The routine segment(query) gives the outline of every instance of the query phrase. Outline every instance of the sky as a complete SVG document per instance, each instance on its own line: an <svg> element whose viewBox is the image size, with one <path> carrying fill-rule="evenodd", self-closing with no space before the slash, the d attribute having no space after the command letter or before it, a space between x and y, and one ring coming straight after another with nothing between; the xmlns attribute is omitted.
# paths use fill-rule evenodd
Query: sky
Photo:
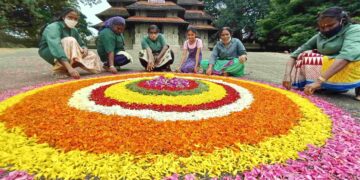
<svg viewBox="0 0 360 180"><path fill-rule="evenodd" d="M97 24L101 22L101 20L94 15L97 14L111 7L106 0L102 0L101 3L94 5L90 6L80 3L80 10L83 14L87 16L87 19L86 19L89 24L89 26ZM93 33L93 35L95 35L97 34L97 30L93 28L89 28Z"/></svg>

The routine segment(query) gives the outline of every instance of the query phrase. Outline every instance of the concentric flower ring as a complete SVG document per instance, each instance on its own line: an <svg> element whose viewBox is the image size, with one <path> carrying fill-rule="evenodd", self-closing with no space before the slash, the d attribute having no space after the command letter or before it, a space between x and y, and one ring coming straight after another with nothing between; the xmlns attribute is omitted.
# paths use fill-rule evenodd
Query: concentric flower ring
<svg viewBox="0 0 360 180"><path fill-rule="evenodd" d="M46 86L14 96L0 103L0 143L2 147L0 151L0 166L5 167L12 165L9 169L19 169L49 178L82 178L89 174L102 178L114 179L125 178L158 179L176 173L184 174L191 173L196 173L203 176L218 176L224 173L235 174L255 167L261 164L280 163L297 157L298 152L306 149L309 143L320 147L331 135L331 120L322 111L309 101L294 93L258 83L230 78L216 77L209 78L201 75L175 75L180 77L203 81L207 83L223 84L240 93L237 100L244 100L240 104L226 108L229 112L221 114L219 108L198 111L195 115L205 112L192 119L179 114L191 114L191 112L168 115L161 113L175 113L175 111L160 111L152 110L153 114L147 109L137 110L143 113L125 115L123 110L118 113L95 110L96 103L91 100L90 96L94 89L108 85L126 90L126 83L144 78L154 78L162 73L149 73L147 74L132 74L70 82ZM178 100L178 104L190 105L193 100L190 95ZM205 96L202 100L206 99L211 102L217 91L209 87L209 97ZM87 101L76 97L86 88ZM222 99L229 93L223 86L217 86L224 89L225 94ZM144 117L140 115L146 113L151 114ZM243 109L235 109L242 105ZM129 104L134 102L126 99ZM211 113L211 117L205 116ZM101 106L106 108L111 106Z"/></svg>

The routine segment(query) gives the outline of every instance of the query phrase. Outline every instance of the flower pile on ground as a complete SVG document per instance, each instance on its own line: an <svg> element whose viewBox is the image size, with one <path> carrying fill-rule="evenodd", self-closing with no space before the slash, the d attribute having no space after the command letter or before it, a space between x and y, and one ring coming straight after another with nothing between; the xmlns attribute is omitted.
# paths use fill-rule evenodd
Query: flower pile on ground
<svg viewBox="0 0 360 180"><path fill-rule="evenodd" d="M33 180L34 178L34 177L30 175L25 172L21 171L17 171L7 172L6 170L0 169L0 180Z"/></svg>
<svg viewBox="0 0 360 180"><path fill-rule="evenodd" d="M309 100L298 94L260 83L224 77L209 77L200 75L145 73L141 74L131 74L67 82L39 87L10 97L11 93L6 93L0 103L0 167L9 170L24 170L36 177L77 179L92 176L107 179L159 179L165 177L173 178L180 177L187 179L196 177L261 178L308 176L313 178L328 177L350 178L359 176L359 156L355 152L359 152L359 127L350 116L332 105L315 98Z"/></svg>

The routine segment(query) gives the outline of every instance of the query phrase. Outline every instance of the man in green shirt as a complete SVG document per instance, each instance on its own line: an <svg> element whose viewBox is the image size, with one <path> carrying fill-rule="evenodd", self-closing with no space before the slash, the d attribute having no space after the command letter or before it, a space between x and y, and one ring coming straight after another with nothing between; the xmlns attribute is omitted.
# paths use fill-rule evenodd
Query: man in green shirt
<svg viewBox="0 0 360 180"><path fill-rule="evenodd" d="M341 7L332 7L321 13L318 18L318 25L320 32L314 36L304 44L291 54L291 58L287 64L283 84L288 90L292 86L296 88L305 88L305 93L310 94L314 93L314 91L321 88L336 91L346 91L350 89L356 88L356 99L360 101L360 25L356 24L351 24L351 20L346 12Z"/></svg>
<svg viewBox="0 0 360 180"><path fill-rule="evenodd" d="M144 37L141 43L142 49L139 54L140 58L140 62L144 68L148 71L171 71L170 65L174 62L174 54L170 49L168 44L167 46L165 39L163 35L159 33L159 28L155 25L151 25L148 29L148 36Z"/></svg>
<svg viewBox="0 0 360 180"><path fill-rule="evenodd" d="M78 32L75 27L78 22L79 14L77 10L71 9L66 9L58 19L54 22L46 26L41 32L42 36L39 46L39 50L38 52L41 57L53 66L54 75L58 77L65 77L69 75L76 79L80 78L80 74L73 68L80 67L90 72L95 73L99 73L101 70L101 63L98 56L95 53L88 51Z"/></svg>
<svg viewBox="0 0 360 180"><path fill-rule="evenodd" d="M125 65L132 61L132 57L127 53L125 51L125 46L123 33L125 29L125 19L121 17L117 16L109 19L105 21L104 25L100 31L99 30L99 35L97 41L97 51L101 59L104 64L104 68L110 72L115 73L119 70L121 66Z"/></svg>

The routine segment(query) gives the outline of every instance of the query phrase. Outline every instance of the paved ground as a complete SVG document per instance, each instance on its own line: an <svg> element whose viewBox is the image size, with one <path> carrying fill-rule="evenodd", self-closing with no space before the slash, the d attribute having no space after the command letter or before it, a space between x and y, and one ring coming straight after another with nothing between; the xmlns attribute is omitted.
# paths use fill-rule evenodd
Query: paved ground
<svg viewBox="0 0 360 180"><path fill-rule="evenodd" d="M42 82L53 81L57 80L51 76L51 66L39 57L35 48L31 49L0 49L0 93L2 91L16 89L22 87L36 84ZM280 84L282 79L285 65L288 55L279 53L259 52L250 52L247 67L246 78L250 79L259 80ZM354 94L354 90L341 94L316 94L319 96L333 103L334 103L350 112L356 117L360 118L360 102L353 100ZM133 70L141 71L143 70L139 62L135 61L134 63L126 66L123 72ZM172 67L174 69L179 64L180 58L177 56L175 63ZM134 59L138 57L136 51L128 51L133 55ZM210 53L209 51L204 52L204 57L209 57ZM86 72L81 71L82 76L89 76ZM108 75L105 72L99 75ZM175 52L176 56L181 53Z"/></svg>

